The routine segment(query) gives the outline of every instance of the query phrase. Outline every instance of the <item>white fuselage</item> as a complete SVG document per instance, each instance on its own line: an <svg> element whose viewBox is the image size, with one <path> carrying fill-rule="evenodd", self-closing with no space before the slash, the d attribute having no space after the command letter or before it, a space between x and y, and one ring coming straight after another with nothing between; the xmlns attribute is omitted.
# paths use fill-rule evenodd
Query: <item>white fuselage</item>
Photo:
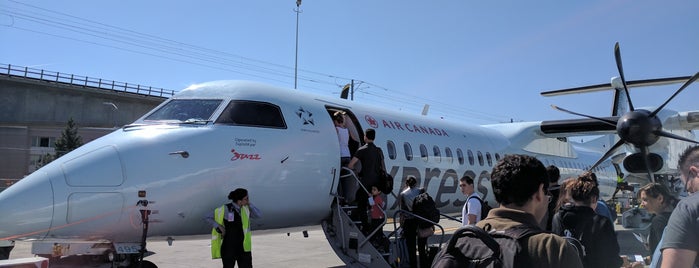
<svg viewBox="0 0 699 268"><path fill-rule="evenodd" d="M470 126L382 109L336 98L318 96L249 82L222 82L197 85L184 90L134 123L78 148L28 176L0 194L0 239L18 239L22 238L100 240L131 242L140 240L142 228L139 209L151 209L149 236L164 236L204 234L211 230L202 217L226 202L228 193L236 188L248 188L250 201L262 211L263 217L252 221L253 229L270 229L318 224L331 214L330 207L340 172L340 151L335 129L328 110L343 110L352 115L360 132L368 128L377 129L376 145L382 148L387 168L396 180L393 193L400 193L407 175L417 176L419 185L428 190L443 213L459 212L466 198L458 189L458 179L467 174L475 178L477 191L491 204L496 204L490 182L490 173L497 160L506 154L523 153L537 156L542 162L559 166L563 178L577 175L601 156L599 152L582 150L568 143L538 134L538 122L484 126ZM614 191L614 170L607 161L597 170L604 199ZM274 109L245 110L230 114L237 107L253 107L260 103ZM207 99L210 113L200 113L197 102ZM387 206L392 212L398 206L395 197L388 195ZM159 112L181 118L168 118L152 119ZM272 122L276 108L281 117ZM142 200L148 200L147 206L137 205ZM174 101L183 101L181 105L168 104Z"/></svg>

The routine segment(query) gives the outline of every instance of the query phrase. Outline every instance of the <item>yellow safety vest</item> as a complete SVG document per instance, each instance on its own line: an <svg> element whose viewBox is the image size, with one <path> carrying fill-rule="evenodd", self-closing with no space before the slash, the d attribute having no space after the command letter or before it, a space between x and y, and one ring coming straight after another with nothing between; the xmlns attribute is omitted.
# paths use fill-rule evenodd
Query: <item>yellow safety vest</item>
<svg viewBox="0 0 699 268"><path fill-rule="evenodd" d="M245 252L251 252L251 232L249 222L249 207L247 206L243 206L240 211L242 222L242 226L244 234L244 242L243 246Z"/></svg>
<svg viewBox="0 0 699 268"><path fill-rule="evenodd" d="M249 222L249 210L248 206L242 206L240 212L242 223L242 227L244 235L244 239L243 246L245 252L251 252L251 232ZM215 228L212 228L212 232L211 251L212 259L218 259L222 257L220 252L223 240L223 236L217 232ZM214 213L214 219L216 223L222 226L225 224L223 222L225 211L228 211L225 204L220 207L216 209Z"/></svg>
<svg viewBox="0 0 699 268"><path fill-rule="evenodd" d="M212 259L220 259L221 255L220 251L223 239L222 234L218 233L215 228L212 228L211 252ZM226 209L226 204L214 210L214 219L216 223L222 226L224 225L223 220Z"/></svg>

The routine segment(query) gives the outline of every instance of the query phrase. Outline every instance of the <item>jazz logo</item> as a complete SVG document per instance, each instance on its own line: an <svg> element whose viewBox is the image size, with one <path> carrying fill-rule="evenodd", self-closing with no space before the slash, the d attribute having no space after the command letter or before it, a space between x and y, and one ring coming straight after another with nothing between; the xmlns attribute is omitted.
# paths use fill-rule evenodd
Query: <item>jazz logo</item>
<svg viewBox="0 0 699 268"><path fill-rule="evenodd" d="M242 160L260 160L261 158L259 154L249 154L237 152L234 148L230 151L232 152L234 156L231 159L231 161Z"/></svg>

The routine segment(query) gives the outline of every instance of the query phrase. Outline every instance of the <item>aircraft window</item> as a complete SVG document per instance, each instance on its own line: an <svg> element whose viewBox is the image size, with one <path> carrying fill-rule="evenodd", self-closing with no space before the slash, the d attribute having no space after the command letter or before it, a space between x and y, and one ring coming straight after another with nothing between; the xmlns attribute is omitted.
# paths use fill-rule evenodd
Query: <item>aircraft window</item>
<svg viewBox="0 0 699 268"><path fill-rule="evenodd" d="M268 103L252 101L247 101L235 100L230 102L216 122L216 123L225 124L256 127L279 128L287 128L280 109L278 106Z"/></svg>
<svg viewBox="0 0 699 268"><path fill-rule="evenodd" d="M422 160L426 162L428 161L428 153L425 145L423 144L421 144L420 147L420 151Z"/></svg>
<svg viewBox="0 0 699 268"><path fill-rule="evenodd" d="M445 151L446 161L450 163L453 163L453 155L451 149L449 147L445 147Z"/></svg>
<svg viewBox="0 0 699 268"><path fill-rule="evenodd" d="M203 121L210 120L213 113L218 107L223 100L187 99L176 99L170 101L148 116L143 120L150 121L156 121L173 120L185 122L186 121Z"/></svg>
<svg viewBox="0 0 699 268"><path fill-rule="evenodd" d="M486 152L486 158L488 166L492 166L493 162L492 164L492 158L490 153L488 152Z"/></svg>
<svg viewBox="0 0 699 268"><path fill-rule="evenodd" d="M472 167L474 164L474 156L471 150L467 150L468 157L469 163Z"/></svg>
<svg viewBox="0 0 699 268"><path fill-rule="evenodd" d="M462 150L457 148L457 156L459 164L462 165L464 164L464 156Z"/></svg>
<svg viewBox="0 0 699 268"><path fill-rule="evenodd" d="M433 151L436 163L437 162L441 162L441 152L438 146L434 145L436 146L433 146Z"/></svg>
<svg viewBox="0 0 699 268"><path fill-rule="evenodd" d="M412 148L408 142L405 142L404 145L404 149L405 157L407 161L411 161L413 159Z"/></svg>
<svg viewBox="0 0 699 268"><path fill-rule="evenodd" d="M387 148L389 157L391 160L395 160L396 158L396 150L394 142L390 140L388 140L387 143Z"/></svg>
<svg viewBox="0 0 699 268"><path fill-rule="evenodd" d="M484 165L484 161L483 154L479 151L477 151L478 162L480 166L483 166Z"/></svg>

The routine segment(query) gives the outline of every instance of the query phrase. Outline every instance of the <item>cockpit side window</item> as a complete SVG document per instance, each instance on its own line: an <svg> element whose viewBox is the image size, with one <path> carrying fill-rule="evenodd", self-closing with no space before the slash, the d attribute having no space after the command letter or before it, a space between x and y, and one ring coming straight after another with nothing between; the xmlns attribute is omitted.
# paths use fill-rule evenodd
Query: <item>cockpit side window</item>
<svg viewBox="0 0 699 268"><path fill-rule="evenodd" d="M276 105L268 103L255 101L233 100L228 105L215 123L218 124L223 124L243 126L258 127L273 128L286 129L287 127L280 108Z"/></svg>
<svg viewBox="0 0 699 268"><path fill-rule="evenodd" d="M144 119L146 121L166 121L175 120L184 122L189 121L201 121L210 120L212 115L223 100L197 99L174 99L164 105Z"/></svg>

